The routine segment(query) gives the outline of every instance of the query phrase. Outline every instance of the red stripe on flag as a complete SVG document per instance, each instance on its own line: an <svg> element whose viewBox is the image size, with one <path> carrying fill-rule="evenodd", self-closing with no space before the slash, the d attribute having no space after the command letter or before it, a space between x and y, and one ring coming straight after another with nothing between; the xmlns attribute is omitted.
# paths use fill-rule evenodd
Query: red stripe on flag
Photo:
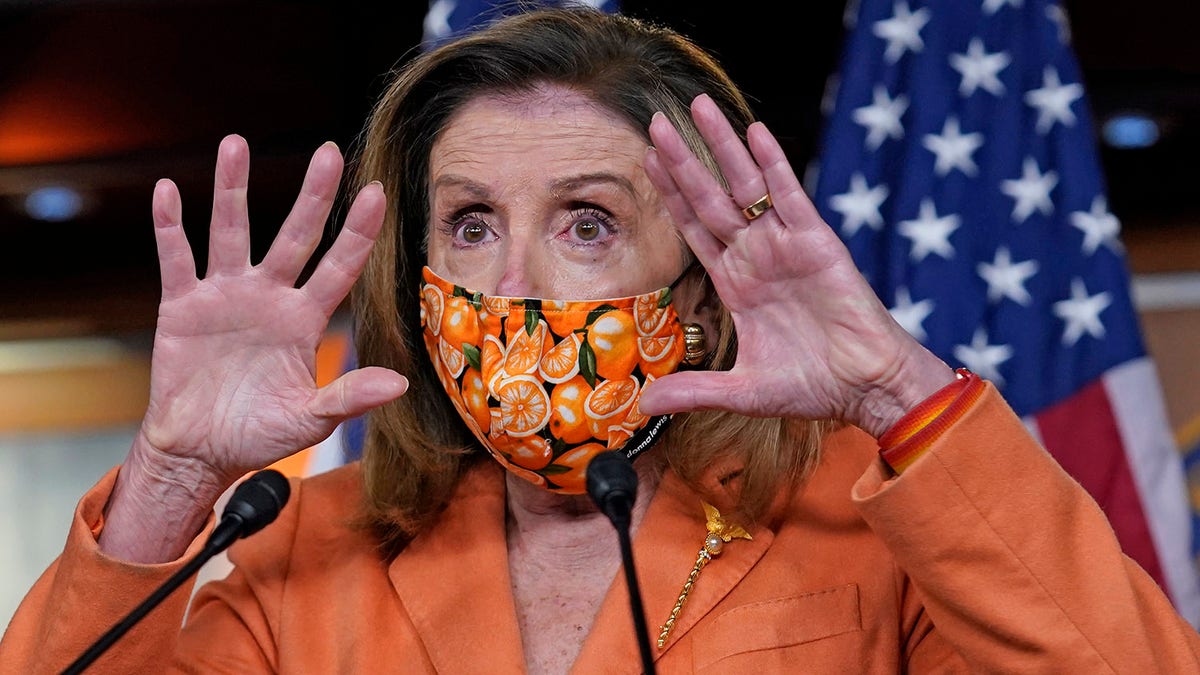
<svg viewBox="0 0 1200 675"><path fill-rule="evenodd" d="M1099 504L1109 519L1124 552L1137 562L1165 589L1164 577L1135 482L1123 446L1119 429L1102 380L1096 380L1079 390L1075 395L1038 413L1035 417L1044 445L1069 474L1075 477Z"/></svg>

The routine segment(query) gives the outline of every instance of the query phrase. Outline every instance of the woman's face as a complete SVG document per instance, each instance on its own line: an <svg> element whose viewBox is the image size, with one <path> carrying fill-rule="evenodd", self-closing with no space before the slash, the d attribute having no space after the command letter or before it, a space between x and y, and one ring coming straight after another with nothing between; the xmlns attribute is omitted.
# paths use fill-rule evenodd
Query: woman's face
<svg viewBox="0 0 1200 675"><path fill-rule="evenodd" d="M624 121L567 87L545 86L529 94L479 97L468 102L453 116L432 149L430 167L431 221L428 225L428 265L440 276L459 285L491 295L587 300L635 295L668 285L685 267L685 248L663 204L642 168L647 141Z"/></svg>

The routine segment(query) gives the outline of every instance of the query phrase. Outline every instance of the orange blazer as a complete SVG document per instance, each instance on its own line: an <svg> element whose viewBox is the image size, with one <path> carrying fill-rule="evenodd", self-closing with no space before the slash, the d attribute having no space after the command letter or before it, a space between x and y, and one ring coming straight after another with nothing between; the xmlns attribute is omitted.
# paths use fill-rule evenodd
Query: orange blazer
<svg viewBox="0 0 1200 675"><path fill-rule="evenodd" d="M818 472L743 540L733 540L702 572L664 650L655 650L661 673L943 673L1200 673L1200 635L1179 616L1151 578L1121 552L1106 519L1091 498L1038 446L990 384L982 399L900 478L890 478L877 457L875 441L852 427L829 435ZM490 461L469 472L439 522L390 561L381 558L371 537L349 525L362 487L359 467L351 465L295 483L291 501L275 523L230 549L234 572L201 588L188 612L186 589L165 602L94 664L95 673L523 673L524 663L506 561L504 472ZM116 469L81 499L64 552L30 591L0 643L0 672L9 673L57 672L183 564L134 565L107 558L95 545ZM634 554L651 631L666 620L707 532L698 495L669 473L654 496L634 540ZM580 673L636 673L641 669L622 573L611 584L572 671ZM185 559L201 546L208 531L199 536Z"/></svg>

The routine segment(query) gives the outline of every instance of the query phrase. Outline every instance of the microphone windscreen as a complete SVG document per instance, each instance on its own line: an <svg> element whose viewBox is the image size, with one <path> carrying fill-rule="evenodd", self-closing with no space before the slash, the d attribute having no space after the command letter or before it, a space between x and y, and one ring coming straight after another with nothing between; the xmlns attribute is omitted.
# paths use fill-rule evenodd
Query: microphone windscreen
<svg viewBox="0 0 1200 675"><path fill-rule="evenodd" d="M612 450L600 453L591 460L586 470L586 486L588 493L601 511L611 516L611 501L618 497L627 501L628 506L632 506L636 498L637 484L637 476L630 461L620 451Z"/></svg>
<svg viewBox="0 0 1200 675"><path fill-rule="evenodd" d="M246 537L260 530L276 518L290 497L290 483L282 473L273 469L266 469L256 473L236 487L222 515L233 513L241 518L243 522L240 533L240 537Z"/></svg>

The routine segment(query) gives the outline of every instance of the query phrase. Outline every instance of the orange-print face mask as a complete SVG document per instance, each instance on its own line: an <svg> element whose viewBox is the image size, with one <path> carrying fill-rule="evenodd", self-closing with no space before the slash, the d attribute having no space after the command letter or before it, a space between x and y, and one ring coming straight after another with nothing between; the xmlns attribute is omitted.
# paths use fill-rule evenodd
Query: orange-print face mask
<svg viewBox="0 0 1200 675"><path fill-rule="evenodd" d="M644 384L677 370L684 354L683 330L671 300L671 287L628 298L587 301L574 301L488 296L445 281L426 266L419 298L424 341L437 375L462 419L490 454L510 471L548 490L565 494L584 494L586 466L597 453L618 448L631 458L648 448L667 426L670 415L651 417L639 413L637 404Z"/></svg>

